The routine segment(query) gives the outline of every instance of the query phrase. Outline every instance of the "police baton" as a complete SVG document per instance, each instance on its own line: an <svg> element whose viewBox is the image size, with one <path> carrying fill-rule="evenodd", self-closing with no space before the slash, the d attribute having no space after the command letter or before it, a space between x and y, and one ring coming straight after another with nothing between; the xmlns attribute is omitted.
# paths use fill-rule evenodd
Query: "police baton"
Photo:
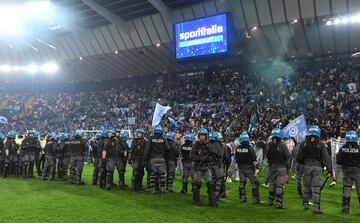
<svg viewBox="0 0 360 223"><path fill-rule="evenodd" d="M331 176L327 176L321 187L320 191L322 191L325 186L327 182L330 177Z"/></svg>

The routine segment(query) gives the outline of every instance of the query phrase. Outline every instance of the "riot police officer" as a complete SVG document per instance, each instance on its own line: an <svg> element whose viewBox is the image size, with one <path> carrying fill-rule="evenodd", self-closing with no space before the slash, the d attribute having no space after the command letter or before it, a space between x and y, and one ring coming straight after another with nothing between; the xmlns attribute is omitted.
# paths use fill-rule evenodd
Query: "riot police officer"
<svg viewBox="0 0 360 223"><path fill-rule="evenodd" d="M99 166L101 151L99 154L98 148L101 138L101 131L98 131L95 136L95 140L90 142L91 151L93 166L94 167L93 172L92 181L92 185L96 185L97 184L97 180L99 171Z"/></svg>
<svg viewBox="0 0 360 223"><path fill-rule="evenodd" d="M5 150L4 139L5 139L3 134L1 132L0 135L0 176L4 175L3 174L3 172L5 164Z"/></svg>
<svg viewBox="0 0 360 223"><path fill-rule="evenodd" d="M124 161L125 163L125 157L127 157L127 153L128 151L126 143L122 140L121 141L119 132L116 132L111 130L110 132L109 130L109 137L110 137L106 142L104 148L106 155L106 190L110 189L113 183L113 173L116 167L117 170L119 175L119 185L120 189L124 189L125 187L125 166Z"/></svg>
<svg viewBox="0 0 360 223"><path fill-rule="evenodd" d="M132 165L133 169L132 174L132 187L134 192L138 192L142 189L142 185L144 173L144 162L143 164L144 153L147 141L144 137L145 130L143 128L139 128L136 133L136 137L132 142L130 151L131 151L129 158L129 164Z"/></svg>
<svg viewBox="0 0 360 223"><path fill-rule="evenodd" d="M58 165L58 169L59 179L66 180L67 180L68 171L70 162L71 155L71 151L69 135L66 133L61 133L60 138L60 140L58 148L58 155L61 155L59 156ZM71 181L71 178L68 178L69 181Z"/></svg>
<svg viewBox="0 0 360 223"><path fill-rule="evenodd" d="M42 179L45 180L49 179L50 176L50 180L54 180L55 179L56 163L56 152L57 154L56 148L56 144L54 140L54 138L55 138L53 134L49 133L46 137L46 144L44 149L45 157L45 162L42 174Z"/></svg>
<svg viewBox="0 0 360 223"><path fill-rule="evenodd" d="M117 131L120 135L116 134L115 138L118 140L118 145L121 145L122 149L120 163L119 167L121 167L119 171L120 171L119 174L120 179L119 183L120 189L124 189L128 187L128 186L125 182L125 177L126 167L128 159L129 150L129 146L127 142L129 138L129 136L127 132L123 130L122 134L118 128Z"/></svg>
<svg viewBox="0 0 360 223"><path fill-rule="evenodd" d="M39 144L39 147L35 148L34 154L35 153L34 163L36 168L37 173L37 177L38 176L40 177L42 172L41 159L41 152L42 150L40 140L40 133L36 131L33 132L35 140L37 140Z"/></svg>
<svg viewBox="0 0 360 223"><path fill-rule="evenodd" d="M169 192L174 192L173 187L173 183L175 176L175 171L177 163L178 158L180 153L180 149L178 145L175 141L175 135L177 135L173 132L169 132L166 134L166 138L170 147L170 149L166 157L166 173L167 171L166 180L166 190Z"/></svg>
<svg viewBox="0 0 360 223"><path fill-rule="evenodd" d="M69 141L70 153L70 183L80 185L84 185L84 183L81 178L84 164L84 157L87 150L87 148L86 144L83 140L82 137L82 133L78 131L76 131L73 139Z"/></svg>
<svg viewBox="0 0 360 223"><path fill-rule="evenodd" d="M211 150L215 148L213 146L209 146L208 141L208 130L204 128L200 128L198 132L198 139L195 143L192 148L190 157L194 163L193 192L193 204L200 206L202 205L200 198L200 191L202 183L202 178L205 179L208 191L209 203L209 207L218 207L215 192L215 183L212 176L211 167L212 158L211 154L217 152L215 151Z"/></svg>
<svg viewBox="0 0 360 223"><path fill-rule="evenodd" d="M224 150L218 138L218 132L210 132L209 137L209 141L208 146L213 148L210 150L214 152L211 153L212 160L211 164L211 168L213 180L215 183L215 195L217 199L221 198L219 196L222 189L222 184L224 180L225 174L223 166L223 156L225 151Z"/></svg>
<svg viewBox="0 0 360 223"><path fill-rule="evenodd" d="M14 174L16 177L19 176L20 171L19 168L18 146L15 141L16 136L16 132L14 131L9 131L7 135L7 139L4 148L5 161L3 173L3 177L6 178L9 173Z"/></svg>
<svg viewBox="0 0 360 223"><path fill-rule="evenodd" d="M104 128L101 132L101 138L98 143L98 148L97 150L99 158L99 162L98 166L99 170L98 171L97 182L96 184L98 188L106 188L106 177L107 173L106 168L106 152L104 148L106 142L109 138L109 131L105 129Z"/></svg>
<svg viewBox="0 0 360 223"><path fill-rule="evenodd" d="M284 191L284 186L287 181L287 176L289 165L290 153L286 145L282 142L283 134L281 129L276 128L271 131L271 141L267 145L266 152L266 156L268 160L269 166L269 174L268 172L269 180L269 192L268 205L273 205L275 197L277 203L276 208L280 209L284 209L283 201Z"/></svg>
<svg viewBox="0 0 360 223"><path fill-rule="evenodd" d="M220 132L217 132L218 136L217 139L220 144L222 152L222 165L223 173L223 178L221 181L221 189L218 196L218 200L220 200L226 198L226 189L225 185L227 172L226 168L227 164L228 164L231 162L230 155L228 152L228 147L223 141L223 137Z"/></svg>
<svg viewBox="0 0 360 223"><path fill-rule="evenodd" d="M360 205L360 147L358 144L358 134L354 131L348 131L345 136L346 144L341 147L337 155L337 164L342 166L343 178L343 193L342 210L344 214L348 214L350 206L350 201L351 189L354 182L356 187L359 203Z"/></svg>
<svg viewBox="0 0 360 223"><path fill-rule="evenodd" d="M22 173L24 178L29 178L33 177L33 172L35 160L36 152L37 154L40 150L40 145L39 140L35 138L34 133L33 131L29 131L27 136L22 142L21 147L21 151L22 169L23 167Z"/></svg>
<svg viewBox="0 0 360 223"><path fill-rule="evenodd" d="M156 125L153 130L153 134L150 138L146 145L144 153L144 162L149 165L150 173L150 193L155 195L156 191L156 184L158 181L160 193L165 193L165 187L166 181L165 176L166 166L165 159L168 152L169 154L170 147L167 141L163 136L163 130L160 125Z"/></svg>
<svg viewBox="0 0 360 223"><path fill-rule="evenodd" d="M308 210L309 205L310 194L312 190L312 195L314 206L313 214L321 214L323 213L320 208L320 196L322 183L323 167L325 164L329 176L332 175L330 159L325 146L320 140L320 128L315 125L309 127L309 133L307 137L306 141L300 144L299 152L297 156L297 161L303 165L304 183L304 191L303 196L304 210Z"/></svg>
<svg viewBox="0 0 360 223"><path fill-rule="evenodd" d="M181 160L183 169L182 172L182 186L181 193L187 193L188 189L188 179L190 175L191 179L193 178L193 174L194 170L191 158L190 157L191 150L194 142L195 141L195 137L190 133L189 133L185 135L185 142L181 147Z"/></svg>
<svg viewBox="0 0 360 223"><path fill-rule="evenodd" d="M235 152L235 156L239 171L239 197L242 203L247 201L245 190L246 180L248 179L252 185L252 189L253 201L254 204L261 204L259 192L259 187L260 183L256 174L256 154L254 148L250 145L249 140L249 135L245 132L240 135L239 139L240 145L236 148Z"/></svg>

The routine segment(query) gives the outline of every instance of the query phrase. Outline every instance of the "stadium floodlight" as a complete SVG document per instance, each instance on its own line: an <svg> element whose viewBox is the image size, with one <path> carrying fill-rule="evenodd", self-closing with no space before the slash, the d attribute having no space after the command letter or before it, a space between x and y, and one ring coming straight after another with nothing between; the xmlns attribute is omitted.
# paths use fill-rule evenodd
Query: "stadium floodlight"
<svg viewBox="0 0 360 223"><path fill-rule="evenodd" d="M360 15L354 15L350 17L350 22L353 23L359 23L360 21Z"/></svg>
<svg viewBox="0 0 360 223"><path fill-rule="evenodd" d="M14 66L13 67L13 71L16 72L21 71L23 68L17 65L16 65Z"/></svg>
<svg viewBox="0 0 360 223"><path fill-rule="evenodd" d="M40 14L44 15L44 13L47 13L50 7L50 2L45 0L43 1L34 1L28 2L24 5L23 10L30 15L40 16Z"/></svg>
<svg viewBox="0 0 360 223"><path fill-rule="evenodd" d="M45 65L40 66L36 64L31 64L27 66L12 65L6 64L0 65L0 72L5 73L15 72L24 71L22 72L36 73L40 72L47 73L54 73L59 70L59 65L55 63L51 62L47 63L43 64Z"/></svg>
<svg viewBox="0 0 360 223"><path fill-rule="evenodd" d="M28 65L25 69L25 71L32 73L37 73L39 71L39 67L38 66L34 64L32 64Z"/></svg>
<svg viewBox="0 0 360 223"><path fill-rule="evenodd" d="M326 21L326 25L329 26L333 25L332 24L332 22L333 21L330 20Z"/></svg>
<svg viewBox="0 0 360 223"><path fill-rule="evenodd" d="M345 17L341 19L341 23L346 24L349 22L349 18Z"/></svg>
<svg viewBox="0 0 360 223"><path fill-rule="evenodd" d="M0 66L0 71L6 73L13 71L12 70L12 66L10 65L5 64Z"/></svg>
<svg viewBox="0 0 360 223"><path fill-rule="evenodd" d="M14 6L0 6L0 35L6 36L11 35L15 35L20 34L24 27L24 21L21 15L22 15L20 10Z"/></svg>
<svg viewBox="0 0 360 223"><path fill-rule="evenodd" d="M43 21L46 22L52 17L53 11L50 7L51 5L49 1L37 1L29 1L26 3L20 4L10 3L4 4L6 3L0 3L0 36L19 36L27 32L28 27L31 27L31 25L36 24Z"/></svg>
<svg viewBox="0 0 360 223"><path fill-rule="evenodd" d="M340 24L340 19L336 18L333 23L336 25Z"/></svg>
<svg viewBox="0 0 360 223"><path fill-rule="evenodd" d="M46 63L48 64L44 64L41 68L40 66L40 70L46 73L53 73L59 70L59 66L57 64L53 63Z"/></svg>

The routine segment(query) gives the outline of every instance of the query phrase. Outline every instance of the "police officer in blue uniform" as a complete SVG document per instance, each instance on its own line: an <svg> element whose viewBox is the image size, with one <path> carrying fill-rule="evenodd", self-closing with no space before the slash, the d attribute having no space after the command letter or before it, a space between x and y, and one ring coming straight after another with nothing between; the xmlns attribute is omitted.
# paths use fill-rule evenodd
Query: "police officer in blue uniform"
<svg viewBox="0 0 360 223"><path fill-rule="evenodd" d="M3 174L5 163L5 147L4 140L5 138L3 134L1 132L0 134L0 176L4 175Z"/></svg>
<svg viewBox="0 0 360 223"><path fill-rule="evenodd" d="M101 152L98 151L99 142L101 139L101 131L97 131L95 136L95 140L91 141L90 143L92 160L94 169L93 170L92 181L92 185L96 185L97 183L98 176L99 170L99 164L101 156Z"/></svg>
<svg viewBox="0 0 360 223"><path fill-rule="evenodd" d="M106 152L106 190L110 189L113 183L113 175L115 168L117 169L119 177L119 188L121 189L125 189L125 157L127 157L128 148L125 142L121 139L120 140L120 135L118 131L116 132L111 130L108 134L109 134L110 138L106 141L104 148Z"/></svg>
<svg viewBox="0 0 360 223"><path fill-rule="evenodd" d="M235 158L238 166L239 172L239 197L242 203L247 201L245 190L245 186L248 178L252 186L253 204L261 204L259 190L260 183L256 174L256 154L254 148L250 145L249 140L249 135L245 132L240 135L239 139L240 145L236 149L235 154Z"/></svg>
<svg viewBox="0 0 360 223"><path fill-rule="evenodd" d="M216 147L209 146L208 139L208 134L209 136L208 130L204 128L200 128L198 132L198 140L194 144L192 148L190 157L194 163L193 192L193 204L199 206L203 205L200 199L200 191L202 183L202 178L204 178L206 182L209 200L209 207L216 207L218 206L215 193L215 183L212 176L211 167L212 158L211 154L217 152L212 150Z"/></svg>
<svg viewBox="0 0 360 223"><path fill-rule="evenodd" d="M286 145L282 142L283 134L281 129L276 128L271 131L271 141L267 145L266 152L266 156L268 160L269 166L269 174L268 172L269 180L269 192L268 205L272 205L276 197L276 208L281 209L285 208L283 204L284 190L284 186L287 181L287 176L289 165L290 153Z"/></svg>
<svg viewBox="0 0 360 223"><path fill-rule="evenodd" d="M175 170L177 165L177 161L180 153L180 148L176 142L175 141L175 135L177 135L173 132L167 132L166 137L167 141L170 147L170 149L166 156L166 173L167 171L166 178L166 190L169 192L174 192L173 186L173 182L175 177Z"/></svg>
<svg viewBox="0 0 360 223"><path fill-rule="evenodd" d="M29 131L27 136L22 142L21 146L21 150L22 168L23 168L22 173L24 178L29 178L33 177L33 172L35 160L36 152L37 154L40 150L40 145L39 140L35 138L34 133L33 131Z"/></svg>
<svg viewBox="0 0 360 223"><path fill-rule="evenodd" d="M218 132L210 132L209 137L209 141L208 145L213 148L210 150L214 151L211 154L212 160L211 164L211 168L213 180L215 183L215 195L217 199L218 201L220 197L220 193L222 189L222 183L224 179L225 175L224 169L223 166L223 156L225 151L224 150L219 140L218 136L219 136Z"/></svg>
<svg viewBox="0 0 360 223"><path fill-rule="evenodd" d="M193 178L193 174L194 170L191 158L190 159L190 154L195 138L192 133L189 133L185 135L185 142L181 147L181 160L183 169L182 170L182 186L181 193L187 193L188 189L188 179L190 175L191 179Z"/></svg>
<svg viewBox="0 0 360 223"><path fill-rule="evenodd" d="M144 157L144 153L147 142L147 141L144 137L145 130L143 128L139 128L136 133L136 138L132 141L129 158L129 164L132 165L133 169L132 174L132 186L133 192L138 192L142 189L142 185L144 173L144 163L143 161Z"/></svg>
<svg viewBox="0 0 360 223"><path fill-rule="evenodd" d="M58 171L59 179L66 180L71 180L71 178L67 178L68 174L69 167L70 163L71 154L70 139L69 135L66 133L61 133L60 136L60 141L58 147L58 153L59 157L58 164Z"/></svg>
<svg viewBox="0 0 360 223"><path fill-rule="evenodd" d="M144 153L144 162L149 165L150 173L150 193L155 195L156 191L156 182L158 182L159 186L160 193L165 193L165 189L166 179L165 177L166 167L165 159L170 150L170 147L167 141L163 136L163 130L160 125L156 125L153 130L153 134L150 138L146 145Z"/></svg>
<svg viewBox="0 0 360 223"><path fill-rule="evenodd" d="M82 138L82 133L78 131L76 131L72 140L70 140L70 183L79 185L83 185L85 184L82 180L82 174L84 163L84 157L87 150L87 147L86 143Z"/></svg>
<svg viewBox="0 0 360 223"><path fill-rule="evenodd" d="M46 137L46 142L44 150L45 154L45 162L44 167L42 173L42 179L45 180L49 179L50 176L50 180L54 180L55 179L56 163L56 144L54 141L54 134L49 133Z"/></svg>
<svg viewBox="0 0 360 223"><path fill-rule="evenodd" d="M106 151L104 147L105 147L105 143L108 141L111 136L111 133L109 136L109 130L103 129L101 132L101 138L98 143L97 153L98 153L99 158L99 162L98 166L99 170L98 171L97 182L96 184L98 188L102 188L105 189L106 187L106 179L107 173L106 168L107 160L106 162L107 156Z"/></svg>
<svg viewBox="0 0 360 223"><path fill-rule="evenodd" d="M18 146L15 141L16 136L16 132L14 131L9 131L7 135L7 139L5 144L4 147L4 162L3 177L5 178L10 174L8 173L13 174L17 177L19 176L20 172L19 161L18 150Z"/></svg>
<svg viewBox="0 0 360 223"><path fill-rule="evenodd" d="M332 175L330 158L327 152L325 144L320 141L320 136L321 132L319 127L315 125L309 127L309 133L307 137L306 141L300 144L299 152L297 156L297 161L303 165L304 183L304 191L303 196L304 210L309 210L309 202L312 190L312 197L314 205L313 214L323 214L320 208L320 196L322 183L323 169L325 165L329 176Z"/></svg>
<svg viewBox="0 0 360 223"><path fill-rule="evenodd" d="M343 193L342 210L344 214L348 214L350 206L350 197L353 183L355 184L359 202L360 205L360 147L358 143L358 134L354 131L348 131L345 136L346 144L340 148L339 152L337 155L337 164L342 166L343 178Z"/></svg>

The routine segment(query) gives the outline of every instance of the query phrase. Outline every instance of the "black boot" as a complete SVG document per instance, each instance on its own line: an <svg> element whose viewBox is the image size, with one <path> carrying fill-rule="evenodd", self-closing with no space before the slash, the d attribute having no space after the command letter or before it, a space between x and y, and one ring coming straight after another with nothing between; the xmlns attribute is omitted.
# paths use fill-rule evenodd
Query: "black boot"
<svg viewBox="0 0 360 223"><path fill-rule="evenodd" d="M215 189L215 184L213 183L207 183L208 192L209 200L209 206L212 207L218 207L216 196Z"/></svg>
<svg viewBox="0 0 360 223"><path fill-rule="evenodd" d="M268 203L266 203L270 206L273 205L275 197L275 192L273 192L269 191Z"/></svg>
<svg viewBox="0 0 360 223"><path fill-rule="evenodd" d="M254 188L256 189L252 189L253 201L254 204L264 204L262 203L264 202L260 201L259 188Z"/></svg>
<svg viewBox="0 0 360 223"><path fill-rule="evenodd" d="M135 179L132 179L131 184L133 191L134 192L138 192L138 189Z"/></svg>
<svg viewBox="0 0 360 223"><path fill-rule="evenodd" d="M107 172L106 175L106 183L105 190L110 190L113 182L112 181L112 176L111 172Z"/></svg>
<svg viewBox="0 0 360 223"><path fill-rule="evenodd" d="M309 202L304 202L303 204L305 212L306 211L310 210L309 209Z"/></svg>
<svg viewBox="0 0 360 223"><path fill-rule="evenodd" d="M193 193L193 198L192 203L195 205L199 206L203 206L203 205L200 199L200 191L198 190L194 190Z"/></svg>
<svg viewBox="0 0 360 223"><path fill-rule="evenodd" d="M28 178L28 165L26 164L24 164L22 173L23 175L22 174L23 178Z"/></svg>
<svg viewBox="0 0 360 223"><path fill-rule="evenodd" d="M9 169L10 168L6 165L5 165L3 173L3 178L7 178L8 173Z"/></svg>
<svg viewBox="0 0 360 223"><path fill-rule="evenodd" d="M285 193L279 193L281 194L276 194L277 205L276 206L277 209L285 209L284 205L283 204L283 194Z"/></svg>
<svg viewBox="0 0 360 223"><path fill-rule="evenodd" d="M193 201L192 201L194 205L200 206L204 206L203 205L200 199L200 194L201 182L197 183L193 183L193 192L192 190Z"/></svg>
<svg viewBox="0 0 360 223"><path fill-rule="evenodd" d="M244 188L239 188L239 197L240 201L244 203L248 201L247 200L245 190Z"/></svg>
<svg viewBox="0 0 360 223"><path fill-rule="evenodd" d="M351 197L343 197L342 208L342 212L345 214L349 214L350 198Z"/></svg>
<svg viewBox="0 0 360 223"><path fill-rule="evenodd" d="M124 174L120 174L119 177L120 178L119 181L119 185L120 189L124 189L128 186L125 184L125 178Z"/></svg>
<svg viewBox="0 0 360 223"><path fill-rule="evenodd" d="M314 204L314 209L313 214L323 214L323 213L320 208L320 204Z"/></svg>
<svg viewBox="0 0 360 223"><path fill-rule="evenodd" d="M181 193L186 194L187 192L188 183L183 183L182 186Z"/></svg>

